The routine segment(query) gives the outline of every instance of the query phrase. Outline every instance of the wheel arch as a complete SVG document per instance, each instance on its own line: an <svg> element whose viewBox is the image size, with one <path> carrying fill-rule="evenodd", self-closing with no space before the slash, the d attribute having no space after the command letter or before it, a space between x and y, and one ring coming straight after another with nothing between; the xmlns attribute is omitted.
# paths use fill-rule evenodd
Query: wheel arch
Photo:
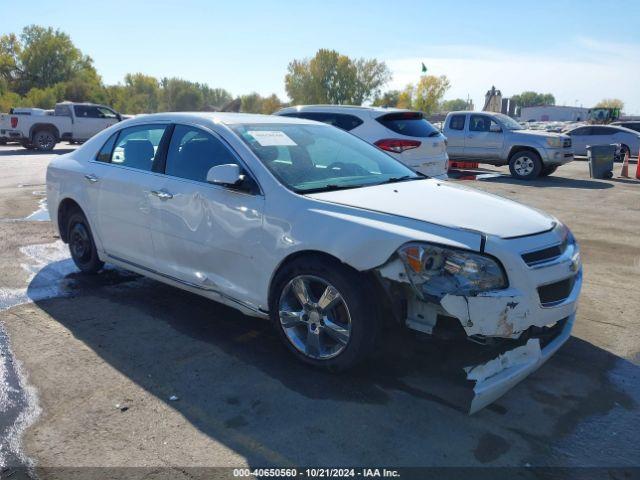
<svg viewBox="0 0 640 480"><path fill-rule="evenodd" d="M68 243L66 224L70 214L74 211L78 210L84 214L86 218L86 214L82 208L76 200L70 197L66 197L59 203L57 211L57 222L59 234L61 239L64 243Z"/></svg>
<svg viewBox="0 0 640 480"><path fill-rule="evenodd" d="M353 266L332 254L318 250L302 250L291 253L282 260L274 270L269 281L268 292L268 305L270 311L274 304L275 286L275 281L282 270L292 263L304 258L312 258L319 259L324 262L336 264L351 269L365 281L372 290L372 296L380 301L380 309L386 313L390 312L391 303L386 291L380 282L379 276L375 272L376 269L364 270L359 270Z"/></svg>
<svg viewBox="0 0 640 480"><path fill-rule="evenodd" d="M538 155L541 160L542 156L540 152L536 147L528 145L515 145L510 148L507 160L510 162L513 156L518 153L522 152L527 151L533 152Z"/></svg>
<svg viewBox="0 0 640 480"><path fill-rule="evenodd" d="M54 134L56 141L59 141L60 135L58 128L54 125L49 123L36 123L31 126L29 133L29 139L33 142L35 134L39 131L48 131Z"/></svg>

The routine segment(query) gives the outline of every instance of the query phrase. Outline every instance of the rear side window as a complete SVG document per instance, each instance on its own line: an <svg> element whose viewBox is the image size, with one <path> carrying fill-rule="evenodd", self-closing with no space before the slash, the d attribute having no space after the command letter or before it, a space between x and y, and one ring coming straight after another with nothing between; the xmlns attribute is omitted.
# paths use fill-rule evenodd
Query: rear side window
<svg viewBox="0 0 640 480"><path fill-rule="evenodd" d="M147 171L151 171L154 159L167 125L144 125L127 128L120 131L111 159L111 163L141 170Z"/></svg>
<svg viewBox="0 0 640 480"><path fill-rule="evenodd" d="M387 114L378 118L377 121L387 128L394 132L405 136L418 137L431 137L439 135L439 131L432 124L425 120L420 112L399 112Z"/></svg>
<svg viewBox="0 0 640 480"><path fill-rule="evenodd" d="M110 163L112 154L115 144L116 140L118 134L116 133L110 137L97 154L96 161Z"/></svg>
<svg viewBox="0 0 640 480"><path fill-rule="evenodd" d="M75 116L82 118L100 118L101 116L99 111L97 107L93 106L80 105L76 105L74 108Z"/></svg>
<svg viewBox="0 0 640 480"><path fill-rule="evenodd" d="M182 125L176 125L168 150L165 171L167 175L196 181L205 182L208 170L214 166L228 164L238 164L237 160L227 147L219 140L213 136L199 129Z"/></svg>
<svg viewBox="0 0 640 480"><path fill-rule="evenodd" d="M363 123L361 119L353 115L327 112L298 112L295 116L299 118L303 118L311 120L318 121L331 125L346 131L349 131L357 127Z"/></svg>
<svg viewBox="0 0 640 480"><path fill-rule="evenodd" d="M460 131L464 130L465 125L466 115L452 115L450 119L449 126L450 129L455 130L460 130Z"/></svg>
<svg viewBox="0 0 640 480"><path fill-rule="evenodd" d="M580 127L568 133L569 135L582 136L587 135L591 135L592 129L592 127Z"/></svg>
<svg viewBox="0 0 640 480"><path fill-rule="evenodd" d="M591 127L592 132L590 133L593 135L613 135L617 133L620 133L620 131L612 128L606 127L602 127L594 126L596 127Z"/></svg>
<svg viewBox="0 0 640 480"><path fill-rule="evenodd" d="M55 106L54 115L57 116L71 116L71 110L69 105L57 105Z"/></svg>

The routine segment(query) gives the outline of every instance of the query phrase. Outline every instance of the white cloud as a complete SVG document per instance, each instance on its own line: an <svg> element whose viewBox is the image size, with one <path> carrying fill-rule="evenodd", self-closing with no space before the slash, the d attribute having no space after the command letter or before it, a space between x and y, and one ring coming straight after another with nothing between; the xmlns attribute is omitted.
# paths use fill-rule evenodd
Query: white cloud
<svg viewBox="0 0 640 480"><path fill-rule="evenodd" d="M622 99L625 103L625 113L640 114L640 90L637 86L640 79L640 63L637 56L640 45L597 41L587 37L579 37L568 43L559 43L557 48L542 53L522 54L462 45L437 46L438 56L414 58L394 58L385 60L393 73L393 79L388 88L400 88L419 79L421 62L426 64L431 75L447 75L451 82L451 87L445 98L472 98L477 109L482 107L485 93L493 84L506 96L530 90L554 94L557 104L593 106L601 99L613 97Z"/></svg>

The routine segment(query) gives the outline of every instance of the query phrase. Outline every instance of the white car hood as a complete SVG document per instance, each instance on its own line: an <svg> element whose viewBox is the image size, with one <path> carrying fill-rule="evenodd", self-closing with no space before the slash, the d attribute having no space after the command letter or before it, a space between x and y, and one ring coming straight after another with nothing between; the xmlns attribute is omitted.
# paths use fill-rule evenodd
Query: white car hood
<svg viewBox="0 0 640 480"><path fill-rule="evenodd" d="M309 194L310 198L419 220L447 227L471 230L505 238L529 235L547 231L553 228L555 221L553 217L515 202L493 195L451 183L429 179L423 180L394 183L361 188Z"/></svg>

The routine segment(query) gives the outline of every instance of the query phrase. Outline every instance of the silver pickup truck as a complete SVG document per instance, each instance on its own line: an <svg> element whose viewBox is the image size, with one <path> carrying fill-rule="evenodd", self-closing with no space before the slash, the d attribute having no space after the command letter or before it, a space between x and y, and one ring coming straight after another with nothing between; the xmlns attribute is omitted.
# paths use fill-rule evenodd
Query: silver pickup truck
<svg viewBox="0 0 640 480"><path fill-rule="evenodd" d="M573 160L574 154L570 137L562 134L530 130L525 129L513 119L504 114L489 112L458 111L449 113L444 121L443 132L447 139L447 150L450 160L472 161L497 165L508 165L512 176L521 179L531 179L552 174L559 166Z"/></svg>

